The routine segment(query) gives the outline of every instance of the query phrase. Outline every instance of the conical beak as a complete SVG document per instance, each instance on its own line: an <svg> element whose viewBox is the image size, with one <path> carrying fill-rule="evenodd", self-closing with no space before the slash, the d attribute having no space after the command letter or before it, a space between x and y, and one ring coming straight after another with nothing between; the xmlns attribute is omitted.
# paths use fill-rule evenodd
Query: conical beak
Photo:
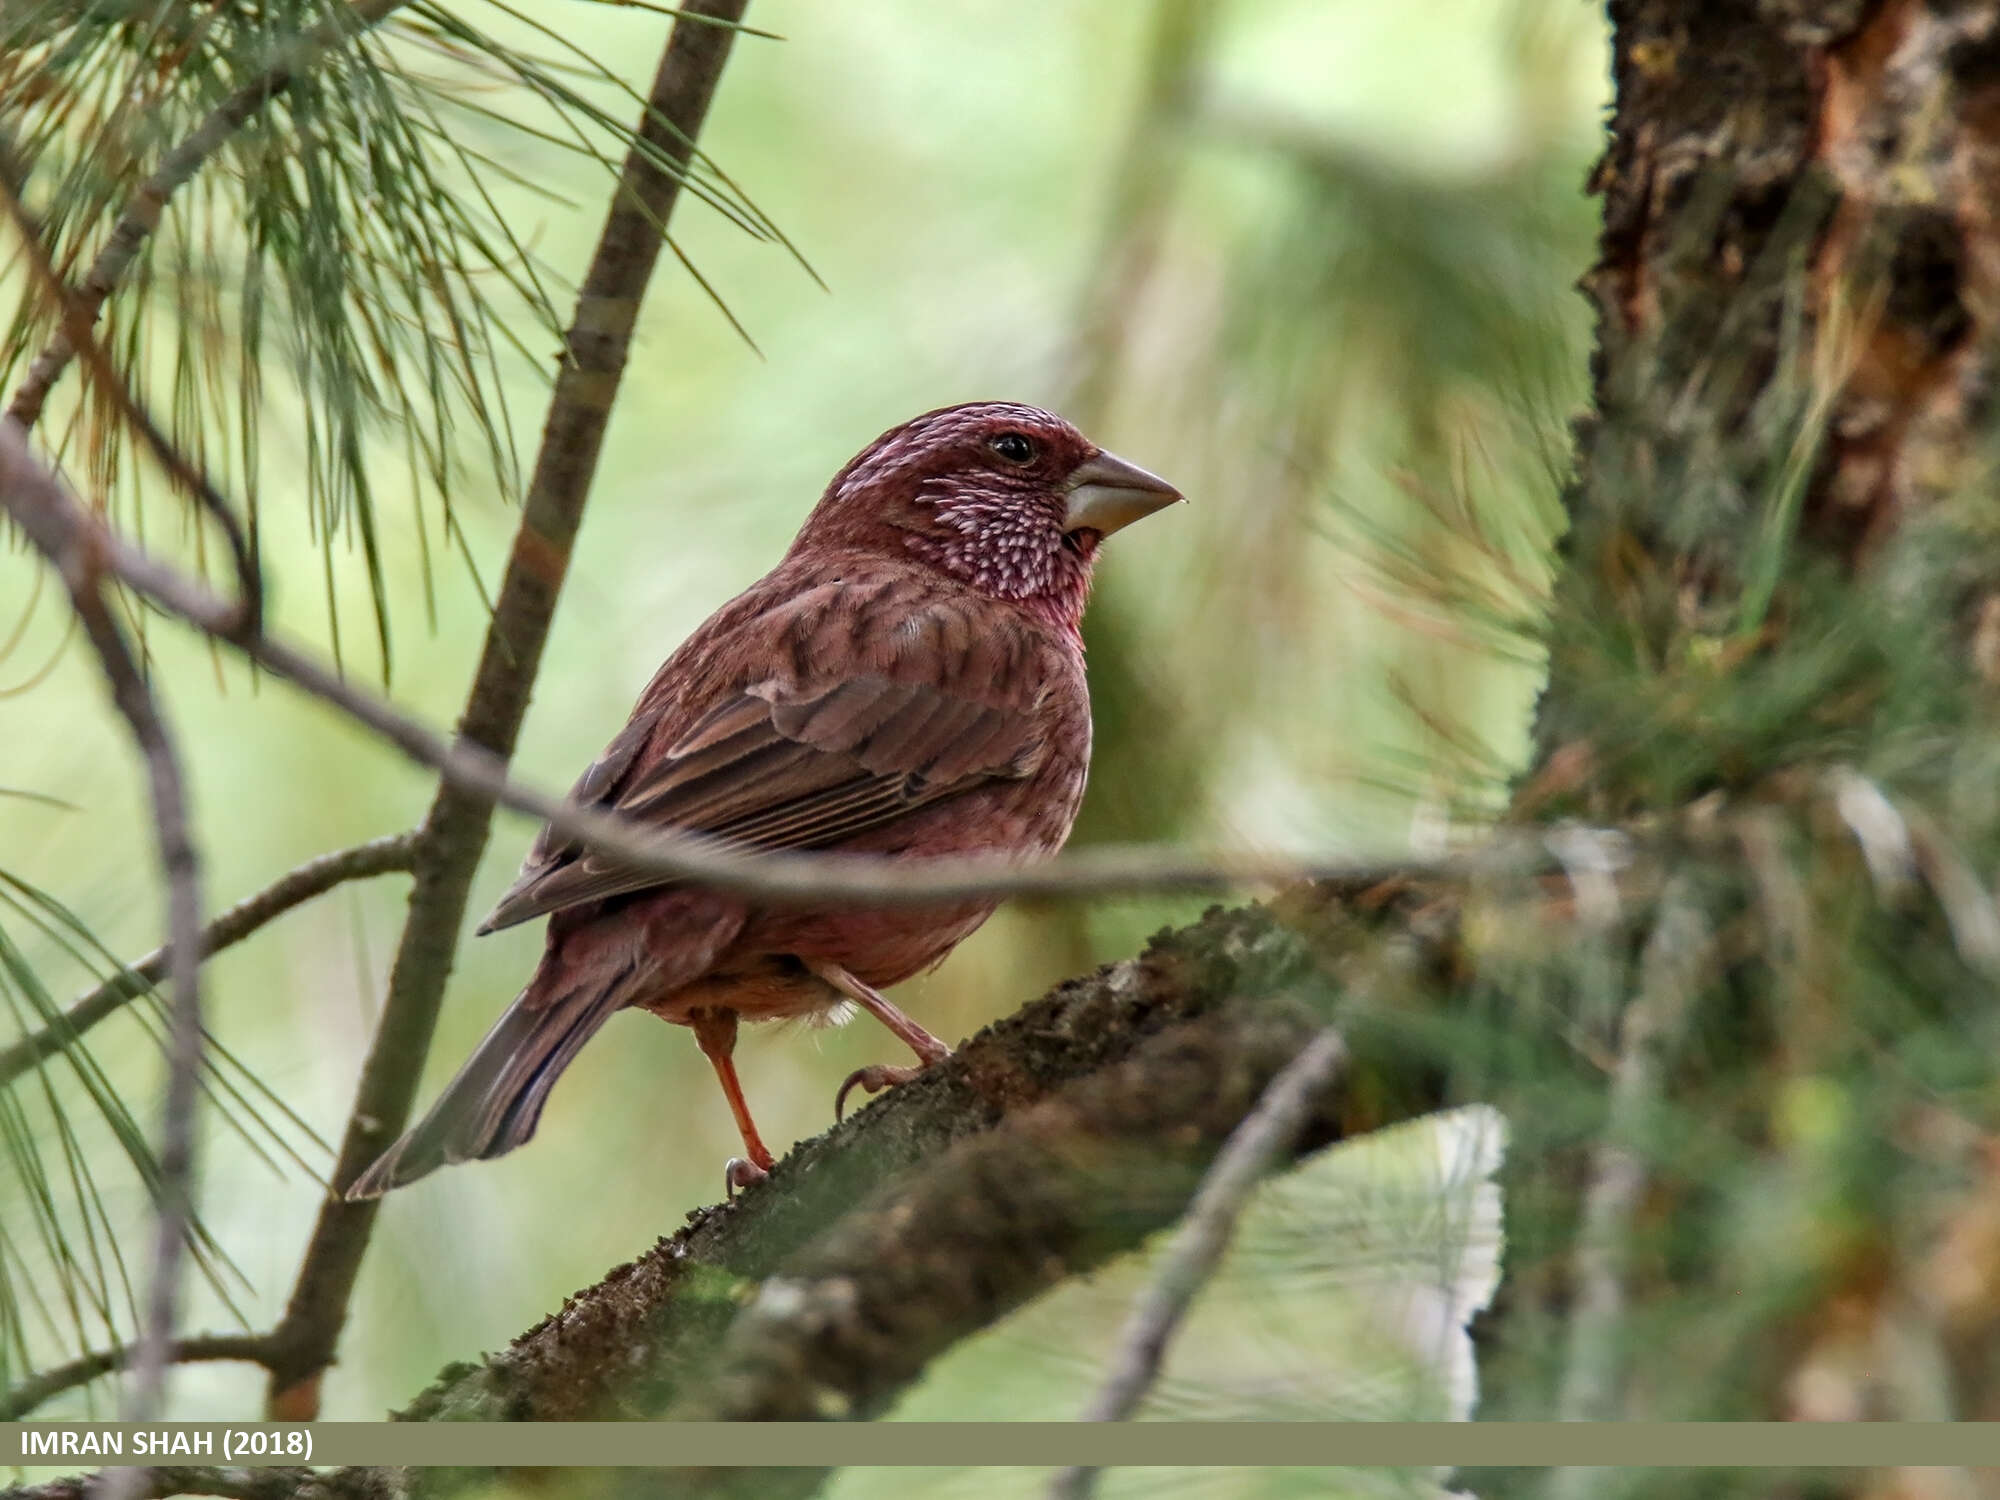
<svg viewBox="0 0 2000 1500"><path fill-rule="evenodd" d="M1163 479L1108 452L1101 452L1077 466L1069 477L1065 531L1091 530L1104 537L1183 498L1179 491Z"/></svg>

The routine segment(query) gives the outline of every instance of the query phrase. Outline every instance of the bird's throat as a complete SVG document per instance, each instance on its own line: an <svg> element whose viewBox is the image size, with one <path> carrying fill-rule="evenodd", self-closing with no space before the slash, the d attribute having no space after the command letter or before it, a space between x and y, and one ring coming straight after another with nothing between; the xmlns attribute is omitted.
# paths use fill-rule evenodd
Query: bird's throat
<svg viewBox="0 0 2000 1500"><path fill-rule="evenodd" d="M1001 527L990 520L976 530L956 535L909 534L905 539L912 553L988 596L1017 604L1039 620L1079 640L1099 538L1088 531L1058 538L1052 547L1046 530L1003 536Z"/></svg>

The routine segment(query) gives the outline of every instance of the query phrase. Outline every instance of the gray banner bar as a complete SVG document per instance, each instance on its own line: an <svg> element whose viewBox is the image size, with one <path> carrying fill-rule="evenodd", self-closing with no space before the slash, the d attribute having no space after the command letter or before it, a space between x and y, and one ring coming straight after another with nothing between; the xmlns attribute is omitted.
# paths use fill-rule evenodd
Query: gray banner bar
<svg viewBox="0 0 2000 1500"><path fill-rule="evenodd" d="M203 1423L105 1423L0 1423L0 1464L72 1470L118 1464L560 1466L740 1466L752 1451L759 1466L1029 1466L1083 1464L1102 1466L1549 1466L1693 1467L2000 1466L2000 1423L1731 1424L1567 1423L988 1423L758 1424L750 1448L743 1426L717 1423L439 1424L326 1423L309 1426Z"/></svg>

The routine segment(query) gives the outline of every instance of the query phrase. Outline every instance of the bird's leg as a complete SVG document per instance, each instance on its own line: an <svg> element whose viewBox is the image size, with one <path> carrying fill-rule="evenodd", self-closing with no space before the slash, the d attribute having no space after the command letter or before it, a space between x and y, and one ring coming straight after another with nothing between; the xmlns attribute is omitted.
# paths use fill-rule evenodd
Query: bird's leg
<svg viewBox="0 0 2000 1500"><path fill-rule="evenodd" d="M738 1029L738 1015L733 1009L703 1008L691 1012L690 1023L700 1048L714 1068L745 1147L748 1159L731 1157L724 1168L726 1193L731 1193L765 1177L775 1160L763 1143L752 1118L731 1058Z"/></svg>
<svg viewBox="0 0 2000 1500"><path fill-rule="evenodd" d="M914 1066L873 1065L856 1070L842 1084L836 1096L836 1120L843 1118L845 1097L857 1086L872 1094L890 1086L909 1081L926 1068L952 1055L950 1047L906 1016L884 996L836 964L808 964L812 971L842 994L867 1010L916 1053L920 1061Z"/></svg>

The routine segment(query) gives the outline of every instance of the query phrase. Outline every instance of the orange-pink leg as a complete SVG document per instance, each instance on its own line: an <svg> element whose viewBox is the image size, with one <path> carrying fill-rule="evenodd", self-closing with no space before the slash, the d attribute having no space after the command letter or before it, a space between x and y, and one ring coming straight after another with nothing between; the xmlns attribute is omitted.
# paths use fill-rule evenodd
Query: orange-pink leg
<svg viewBox="0 0 2000 1500"><path fill-rule="evenodd" d="M730 1158L725 1167L726 1192L731 1193L765 1177L775 1162L756 1129L733 1064L733 1051L738 1028L737 1012L727 1009L697 1009L691 1013L690 1023L702 1051L713 1066L732 1113L748 1158Z"/></svg>
<svg viewBox="0 0 2000 1500"><path fill-rule="evenodd" d="M837 965L811 964L812 971L876 1018L915 1052L919 1060L915 1066L873 1065L856 1070L843 1083L836 1096L836 1121L842 1119L846 1096L857 1086L871 1094L910 1080L930 1066L952 1055L950 1047L906 1016L884 996Z"/></svg>

